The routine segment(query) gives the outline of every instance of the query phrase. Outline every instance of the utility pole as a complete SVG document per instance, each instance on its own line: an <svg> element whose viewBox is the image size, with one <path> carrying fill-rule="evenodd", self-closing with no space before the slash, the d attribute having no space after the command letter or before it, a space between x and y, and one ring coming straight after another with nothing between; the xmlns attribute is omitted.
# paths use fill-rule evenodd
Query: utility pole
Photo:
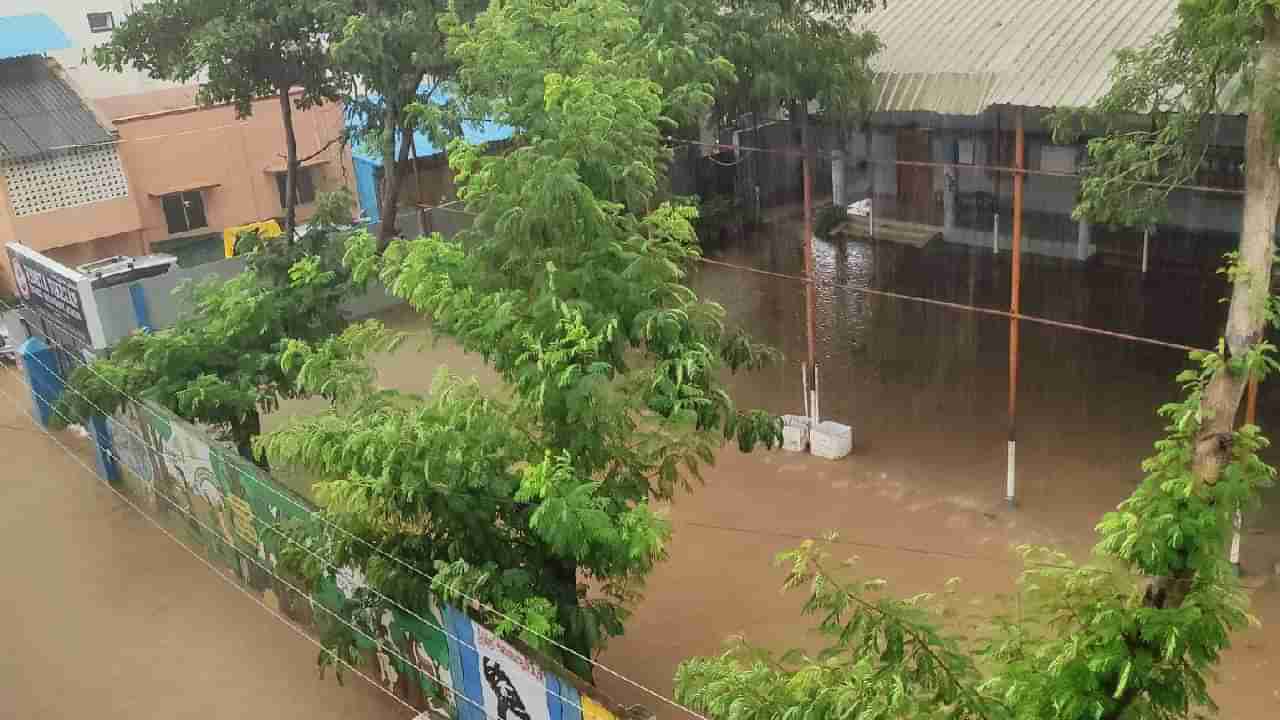
<svg viewBox="0 0 1280 720"><path fill-rule="evenodd" d="M1011 281L1009 352L1009 379L1008 402L1007 473L1006 499L1011 507L1016 503L1016 436L1017 386L1019 355L1019 328L1021 265L1021 254L1025 144L1023 114L1019 108L1015 116L1015 150L1013 182Z"/></svg>
<svg viewBox="0 0 1280 720"><path fill-rule="evenodd" d="M812 162L811 156L808 109L807 104L800 102L803 182L803 245L805 274L807 359L805 384L807 391L806 408L813 427L819 423L818 386L818 372L816 360L816 300L813 237Z"/></svg>

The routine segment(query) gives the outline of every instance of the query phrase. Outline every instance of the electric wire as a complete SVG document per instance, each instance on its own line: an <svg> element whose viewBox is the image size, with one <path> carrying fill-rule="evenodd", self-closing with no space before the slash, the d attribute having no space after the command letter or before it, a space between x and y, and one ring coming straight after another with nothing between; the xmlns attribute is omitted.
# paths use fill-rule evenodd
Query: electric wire
<svg viewBox="0 0 1280 720"><path fill-rule="evenodd" d="M1025 168L1019 169L1012 166L905 160L866 160L869 166L896 166L959 170L1076 179L1085 177L1082 173ZM247 127L242 120L214 126L129 138L113 138L109 140L84 143L70 143L43 148L44 153L64 152L82 149L96 149L127 144L151 142L173 138ZM770 148L694 140L665 135L663 141L723 151L738 151L743 153L779 155L793 157L805 156L834 159L836 151L814 148L807 150L797 147ZM1172 184L1131 180L1129 184L1216 194L1243 196L1245 192L1240 189L1176 183ZM114 122L147 120L147 114L119 118ZM711 158L714 164L728 167L738 165L742 160L727 162ZM194 108L181 108L174 111L160 111L164 113L190 110ZM464 121L481 122L473 118L463 118ZM270 128L262 128L261 132L268 132Z"/></svg>
<svg viewBox="0 0 1280 720"><path fill-rule="evenodd" d="M971 553L964 553L901 545L886 544L846 538L842 536L835 540L835 544L885 551L893 551L944 558L983 562L1004 567L1008 563L997 558ZM398 558L376 548L342 528L323 519L316 510L229 462L227 466L236 469L245 479L283 499L323 523L326 527L340 531L383 556L404 564ZM812 536L782 530L751 528L693 521L667 519L672 525L794 540L810 539ZM446 496L463 497L516 505L514 499L495 496L438 489L433 491ZM174 460L201 461L199 457L173 453L159 449L149 450ZM1027 566L1046 568L1073 569L1067 565L1028 561ZM73 392L101 414L106 415L103 410L74 388L68 385L67 390ZM141 442L147 443L146 439L127 424L119 423L115 425L122 428ZM134 404L144 407L152 414L157 413L142 401L115 389ZM108 380L81 359L75 358L85 368L110 385ZM409 565L416 574L430 581L434 578ZM307 552L336 570L336 566L316 556L304 547ZM47 370L53 372L44 362L32 358ZM227 452L220 448L210 447L211 452ZM423 623L431 624L430 620L417 616ZM445 592L457 592L450 584ZM467 600L479 602L468 596L462 595ZM413 614L412 610L401 607L405 612ZM390 603L395 601L380 595ZM510 618L499 613L499 617Z"/></svg>

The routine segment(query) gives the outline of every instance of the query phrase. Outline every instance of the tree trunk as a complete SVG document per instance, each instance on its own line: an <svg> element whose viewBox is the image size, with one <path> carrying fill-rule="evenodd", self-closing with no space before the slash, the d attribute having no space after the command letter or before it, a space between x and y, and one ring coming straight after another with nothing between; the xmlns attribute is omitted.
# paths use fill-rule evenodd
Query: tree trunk
<svg viewBox="0 0 1280 720"><path fill-rule="evenodd" d="M255 409L241 421L233 424L232 431L233 440L236 446L238 454L243 458L266 470L270 469L265 457L259 461L254 455L252 444L253 439L261 434L261 414Z"/></svg>
<svg viewBox="0 0 1280 720"><path fill-rule="evenodd" d="M1264 39L1246 135L1246 180L1243 222L1239 250L1239 266L1243 271L1233 286L1225 334L1228 357L1240 357L1262 337L1265 322L1264 307L1270 292L1274 233L1280 201L1280 168L1277 164L1277 147L1267 110L1268 92L1280 85L1280 20L1268 5L1264 11ZM1206 419L1197 442L1193 468L1198 479L1205 484L1215 484L1230 450L1220 440L1232 431L1238 408L1249 378L1222 371L1212 379L1201 403Z"/></svg>
<svg viewBox="0 0 1280 720"><path fill-rule="evenodd" d="M1280 156L1268 112L1269 91L1280 86L1280 19L1269 5L1263 11L1264 34L1247 127L1245 150L1246 167L1244 212L1239 248L1239 272L1233 285L1224 337L1228 359L1242 357L1262 338L1266 322L1265 309L1270 292L1277 213L1280 209ZM1240 404L1249 380L1247 373L1236 373L1224 368L1214 375L1203 393L1200 408L1204 420L1196 440L1192 469L1198 482L1211 486L1215 484L1230 459L1230 441ZM1191 577L1158 578L1148 592L1148 602L1161 607L1174 608L1180 606L1190 588Z"/></svg>
<svg viewBox="0 0 1280 720"><path fill-rule="evenodd" d="M575 617L579 608L578 580L577 563L569 558L557 562L553 560L549 561L555 584L560 623L565 630L562 643L578 653L561 652L566 667L587 681L593 680L592 663L582 658L591 658L594 650L585 633L582 618Z"/></svg>
<svg viewBox="0 0 1280 720"><path fill-rule="evenodd" d="M409 160L410 143L406 137L401 143L397 154L396 138L408 134L403 126L402 114L397 110L388 108L384 126L391 129L383 145L384 168L382 202L380 210L381 220L378 237L378 248L379 252L385 249L397 234L397 216L399 205L399 195L402 182L402 170Z"/></svg>
<svg viewBox="0 0 1280 720"><path fill-rule="evenodd" d="M279 99L285 133L286 149L286 158L285 213L285 230L286 242L292 246L296 222L297 189L296 184L298 166L297 141L293 122L292 109L289 92L290 87L281 87L279 95Z"/></svg>

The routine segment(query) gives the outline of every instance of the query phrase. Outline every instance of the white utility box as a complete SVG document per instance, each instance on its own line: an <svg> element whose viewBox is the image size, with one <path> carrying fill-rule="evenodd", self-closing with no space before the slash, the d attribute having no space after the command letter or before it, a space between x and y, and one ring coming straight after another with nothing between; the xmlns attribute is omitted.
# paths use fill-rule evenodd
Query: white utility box
<svg viewBox="0 0 1280 720"><path fill-rule="evenodd" d="M853 440L852 427L831 421L824 421L812 428L809 433L810 451L815 456L831 460L837 460L845 457L851 453Z"/></svg>

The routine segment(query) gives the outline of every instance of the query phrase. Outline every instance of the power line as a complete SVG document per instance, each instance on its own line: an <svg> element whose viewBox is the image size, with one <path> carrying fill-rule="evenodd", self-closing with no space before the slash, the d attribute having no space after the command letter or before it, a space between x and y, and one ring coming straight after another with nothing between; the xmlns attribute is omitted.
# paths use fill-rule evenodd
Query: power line
<svg viewBox="0 0 1280 720"><path fill-rule="evenodd" d="M868 158L864 161L871 166L897 166L942 169L1076 179L1084 179L1082 173L1031 169L1027 168L1018 169L1012 166L905 160L876 160ZM44 148L44 152L63 152L81 149L96 149L131 143L141 143L221 131L235 128L250 129L242 120L220 125L131 138L114 138L110 140L86 143L71 143ZM835 151L815 148L807 151L798 147L786 147L772 148L701 141L667 135L662 137L664 141L717 150L801 157L805 156L835 159ZM1158 187L1207 193L1243 196L1244 190L1201 185L1169 184L1146 181L1128 181L1134 185ZM737 166L740 160L727 163L713 159L716 164L723 166ZM271 128L252 128L253 131L271 132ZM471 118L463 118L467 122L490 122Z"/></svg>
<svg viewBox="0 0 1280 720"><path fill-rule="evenodd" d="M940 169L948 169L1030 176L1038 176L1073 179L1085 179L1082 173L1018 168L1010 166L947 162L917 161L895 159L890 161L867 159L863 160L870 166L897 166ZM663 136L666 141L724 151L737 151L747 153L772 154L793 157L818 157L836 161L835 151L814 148L808 149L792 146L776 148L768 148L691 140L672 136ZM1127 182L1132 185L1166 188L1208 193L1244 196L1245 190L1198 185L1172 184L1132 180Z"/></svg>
<svg viewBox="0 0 1280 720"><path fill-rule="evenodd" d="M849 290L858 293L935 306L962 311L1020 320L1053 327L1189 352L1205 349L1180 343L1115 331L1033 315L974 305L960 303L859 286L852 283L833 280L813 280L801 275L795 275L713 259L699 255L695 261L708 265L806 284L811 283ZM450 210L454 212L475 216L467 210Z"/></svg>
<svg viewBox="0 0 1280 720"><path fill-rule="evenodd" d="M970 553L962 553L909 546L862 541L841 537L834 543L848 546L989 563L1005 567L1008 563L997 558ZM809 536L778 530L721 525L694 521L679 521L668 518L673 526L683 526L799 540L813 539ZM318 512L233 464L227 463L244 477L313 516ZM466 493L436 488L433 492L446 496L476 499L512 505L519 504L514 499L478 493ZM317 517L328 527L339 530L383 556L394 559L398 559L374 547L340 527ZM156 454L176 460L203 461L200 457L167 452L161 449L155 449ZM106 412L74 388L67 385L68 390L80 397L105 417ZM145 445L147 440L126 424L118 424ZM1029 566L1051 568L1065 568L1066 566L1036 562L1025 562ZM85 362L77 358L82 366L110 385L109 381ZM335 571L338 567L315 555L309 548L298 545ZM143 402L116 389L133 404L145 406ZM407 566L426 579L434 579L412 566ZM280 532L282 537L297 545L293 539ZM44 362L34 359L47 370L52 371ZM219 448L210 447L210 452L222 452ZM429 620L419 617L423 623L432 624ZM412 610L399 606L406 612L413 614ZM383 596L388 602L395 603L393 599ZM148 412L155 413L147 405ZM462 595L469 600L475 599ZM438 629L448 634L443 628Z"/></svg>
<svg viewBox="0 0 1280 720"><path fill-rule="evenodd" d="M812 280L803 276L781 273L702 257L697 260L702 263L805 284L812 283L845 289L860 293L963 311L1025 321L1083 333L1104 336L1128 341L1153 345L1190 352L1204 349L1183 344L1041 317L992 308L965 304L857 286L850 283L826 280Z"/></svg>

